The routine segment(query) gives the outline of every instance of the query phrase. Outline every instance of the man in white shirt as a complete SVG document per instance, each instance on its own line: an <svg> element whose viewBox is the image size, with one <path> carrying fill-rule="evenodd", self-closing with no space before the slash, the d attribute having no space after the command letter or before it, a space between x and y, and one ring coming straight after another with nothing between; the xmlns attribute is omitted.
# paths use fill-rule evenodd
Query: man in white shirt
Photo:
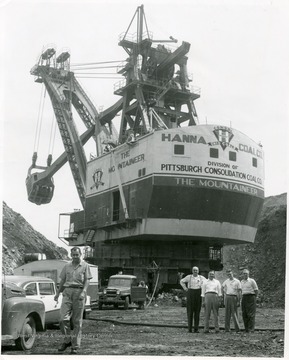
<svg viewBox="0 0 289 360"><path fill-rule="evenodd" d="M187 308L188 328L188 332L192 332L193 321L194 319L194 332L197 333L199 332L199 319L201 307L201 291L203 283L207 279L199 274L199 268L195 266L192 269L192 274L188 275L184 278L180 280L180 284L187 293L187 300L186 304Z"/></svg>
<svg viewBox="0 0 289 360"><path fill-rule="evenodd" d="M255 280L249 277L249 270L245 269L244 268L243 273L244 278L241 282L242 296L242 312L243 320L246 332L254 332L255 326L256 304L256 299L258 292L258 287Z"/></svg>
<svg viewBox="0 0 289 360"><path fill-rule="evenodd" d="M223 282L222 287L222 291L224 296L225 308L225 331L228 332L230 331L230 325L231 317L233 317L234 324L236 332L240 332L240 327L238 319L238 306L240 306L241 288L241 284L238 279L234 278L232 270L227 270L228 279Z"/></svg>
<svg viewBox="0 0 289 360"><path fill-rule="evenodd" d="M209 324L211 312L213 309L214 320L215 332L218 333L219 331L219 313L218 315L220 302L222 298L221 285L219 281L215 279L215 273L212 269L208 275L208 279L204 283L202 287L202 294L201 292L202 300L202 304L205 308L205 320L204 333L209 333Z"/></svg>

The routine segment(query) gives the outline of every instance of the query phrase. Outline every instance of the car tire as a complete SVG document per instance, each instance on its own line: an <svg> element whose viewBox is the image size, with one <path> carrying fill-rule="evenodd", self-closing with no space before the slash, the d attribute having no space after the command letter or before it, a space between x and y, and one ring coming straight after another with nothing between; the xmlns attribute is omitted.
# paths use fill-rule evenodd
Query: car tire
<svg viewBox="0 0 289 360"><path fill-rule="evenodd" d="M142 310L144 309L144 302L139 302L138 307L141 311Z"/></svg>
<svg viewBox="0 0 289 360"><path fill-rule="evenodd" d="M19 349L24 350L30 350L33 346L35 341L36 335L36 325L34 319L30 316L28 316L24 321L21 331L21 334L19 338L15 340L16 347Z"/></svg>
<svg viewBox="0 0 289 360"><path fill-rule="evenodd" d="M129 306L129 298L128 296L125 298L124 309L127 310Z"/></svg>
<svg viewBox="0 0 289 360"><path fill-rule="evenodd" d="M83 314L83 319L89 319L90 312L84 311Z"/></svg>
<svg viewBox="0 0 289 360"><path fill-rule="evenodd" d="M100 301L98 305L99 310L102 310L103 305Z"/></svg>

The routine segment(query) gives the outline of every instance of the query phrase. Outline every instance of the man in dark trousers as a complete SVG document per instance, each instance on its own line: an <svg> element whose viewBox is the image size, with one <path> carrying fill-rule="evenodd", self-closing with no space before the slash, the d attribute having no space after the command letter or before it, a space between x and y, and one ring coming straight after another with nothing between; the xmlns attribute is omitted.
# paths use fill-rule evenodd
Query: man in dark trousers
<svg viewBox="0 0 289 360"><path fill-rule="evenodd" d="M58 301L59 294L63 291L63 297L60 312L60 323L61 331L64 336L64 340L58 350L59 352L63 352L68 347L72 346L71 354L77 354L77 350L80 348L82 331L83 312L84 310L86 299L86 294L90 279L92 278L89 265L84 261L81 260L81 249L78 247L73 247L71 251L72 262L67 263L62 270L60 277L60 284L56 294L54 300ZM70 321L72 318L73 330L71 330L71 325Z"/></svg>
<svg viewBox="0 0 289 360"><path fill-rule="evenodd" d="M188 331L192 333L193 319L194 321L194 332L197 333L199 332L199 320L202 300L201 302L201 291L203 283L206 279L206 278L199 274L199 268L195 266L192 269L192 274L188 275L184 278L180 280L180 284L187 293L187 301L186 305L187 309L188 327Z"/></svg>
<svg viewBox="0 0 289 360"><path fill-rule="evenodd" d="M242 306L241 304L243 320L246 332L254 332L255 326L256 304L256 299L258 292L258 287L255 280L249 277L249 270L245 269L243 271L243 280L241 281L242 297Z"/></svg>

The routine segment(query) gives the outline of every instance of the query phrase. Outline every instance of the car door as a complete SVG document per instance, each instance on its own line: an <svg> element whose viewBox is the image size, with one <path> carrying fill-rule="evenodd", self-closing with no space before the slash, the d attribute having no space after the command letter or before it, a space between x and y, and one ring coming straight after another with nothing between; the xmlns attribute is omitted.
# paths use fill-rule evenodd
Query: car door
<svg viewBox="0 0 289 360"><path fill-rule="evenodd" d="M57 304L54 300L55 292L55 285L53 281L42 281L40 282L31 282L25 285L24 288L26 292L28 298L32 298L40 300L44 303L45 309L45 324L51 324L58 323L60 316L60 307L62 299L62 295L60 295Z"/></svg>
<svg viewBox="0 0 289 360"><path fill-rule="evenodd" d="M46 282L42 281L38 283L39 294L40 300L44 301L46 316L46 324L51 324L58 323L60 318L60 307L62 298L60 296L57 303L54 299L56 293L55 286L54 282Z"/></svg>

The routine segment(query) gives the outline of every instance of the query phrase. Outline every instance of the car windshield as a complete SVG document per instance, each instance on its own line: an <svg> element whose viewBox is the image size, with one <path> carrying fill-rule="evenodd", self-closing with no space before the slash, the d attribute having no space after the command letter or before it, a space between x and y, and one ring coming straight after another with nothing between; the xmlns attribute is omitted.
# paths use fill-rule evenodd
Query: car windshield
<svg viewBox="0 0 289 360"><path fill-rule="evenodd" d="M109 281L108 286L111 287L130 287L131 283L131 279L114 278L113 279L109 279Z"/></svg>

